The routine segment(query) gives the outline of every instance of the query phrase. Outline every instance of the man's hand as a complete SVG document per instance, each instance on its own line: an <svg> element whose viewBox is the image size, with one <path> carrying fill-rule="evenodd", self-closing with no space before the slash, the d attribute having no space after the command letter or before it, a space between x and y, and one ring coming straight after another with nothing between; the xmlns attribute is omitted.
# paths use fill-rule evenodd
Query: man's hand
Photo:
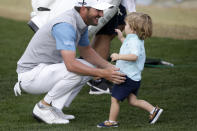
<svg viewBox="0 0 197 131"><path fill-rule="evenodd" d="M109 68L103 69L103 74L105 75L102 77L116 84L120 84L124 82L126 78L125 79L125 75L117 71L119 71L119 68L113 67L114 68Z"/></svg>

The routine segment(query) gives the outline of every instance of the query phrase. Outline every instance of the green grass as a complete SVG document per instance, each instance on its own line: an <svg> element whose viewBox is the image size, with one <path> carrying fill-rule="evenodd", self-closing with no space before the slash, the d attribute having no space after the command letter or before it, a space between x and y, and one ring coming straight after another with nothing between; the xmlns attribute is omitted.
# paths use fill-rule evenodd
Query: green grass
<svg viewBox="0 0 197 131"><path fill-rule="evenodd" d="M119 117L120 127L115 129L97 129L96 124L108 119L109 108L110 104L110 96L106 95L94 96L88 95L89 88L85 86L73 102L69 108L64 109L64 112L75 115L76 119L71 121L70 124L64 125L48 125L43 123L39 123L34 119L32 117L32 110L34 106L44 95L31 95L23 92L21 96L15 98L13 91L13 86L17 80L16 69L16 63L22 54L33 33L28 27L25 22L21 22L0 18L0 58L1 62L0 69L0 130L4 131L9 130L17 130L21 131L32 130L47 130L51 131L54 130L61 131L59 130L74 131L109 131L111 130L116 131L166 131L195 131L197 128L197 106L196 102L197 98L197 87L196 89L197 81L197 57L196 53L197 47L197 40L182 40L162 38L151 38L146 41L146 52L148 57L155 58L160 58L175 64L175 68L145 68L143 73L142 84L139 94L139 99L144 99L155 105L158 105L164 109L164 111L158 122L154 125L150 125L147 123L148 119L148 113L142 110L127 105L127 100L120 104L121 108ZM120 45L119 41L115 39L112 45L112 52L118 52Z"/></svg>

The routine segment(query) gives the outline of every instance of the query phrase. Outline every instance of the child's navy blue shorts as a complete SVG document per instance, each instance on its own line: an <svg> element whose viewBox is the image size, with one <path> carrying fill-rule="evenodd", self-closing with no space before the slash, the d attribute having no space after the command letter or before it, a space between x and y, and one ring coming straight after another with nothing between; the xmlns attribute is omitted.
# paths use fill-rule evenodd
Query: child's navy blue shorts
<svg viewBox="0 0 197 131"><path fill-rule="evenodd" d="M112 18L105 26L101 28L97 34L98 36L99 34L102 35L100 34L112 35L116 34L115 29L120 25L125 25L124 18L125 20L126 15L126 11L125 7L120 4L119 8L121 13L123 14L121 15L117 13Z"/></svg>
<svg viewBox="0 0 197 131"><path fill-rule="evenodd" d="M120 84L119 85L115 84L112 90L112 95L110 95L120 101L122 101L130 95L131 93L136 95L137 96L138 91L140 87L140 82L142 81L134 81L126 76L126 79L124 83Z"/></svg>

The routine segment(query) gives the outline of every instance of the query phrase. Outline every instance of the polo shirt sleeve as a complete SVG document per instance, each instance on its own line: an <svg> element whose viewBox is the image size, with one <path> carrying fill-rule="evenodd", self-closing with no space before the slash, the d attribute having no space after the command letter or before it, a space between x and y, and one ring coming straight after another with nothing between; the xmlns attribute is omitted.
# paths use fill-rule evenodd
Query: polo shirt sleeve
<svg viewBox="0 0 197 131"><path fill-rule="evenodd" d="M52 31L52 36L55 38L56 42L56 46L57 50L65 50L76 51L76 47L75 43L76 39L76 32L73 26L70 24L63 22L65 23L60 23L53 26Z"/></svg>
<svg viewBox="0 0 197 131"><path fill-rule="evenodd" d="M88 46L89 44L88 31L88 27L82 35L80 39L78 44L81 46Z"/></svg>

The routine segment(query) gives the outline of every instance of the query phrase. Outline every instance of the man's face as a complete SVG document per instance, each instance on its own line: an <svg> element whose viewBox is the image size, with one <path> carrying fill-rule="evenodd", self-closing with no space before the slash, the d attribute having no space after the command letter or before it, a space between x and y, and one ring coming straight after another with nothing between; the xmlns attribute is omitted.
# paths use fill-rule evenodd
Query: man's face
<svg viewBox="0 0 197 131"><path fill-rule="evenodd" d="M88 9L87 7L87 12L86 16L87 14L86 21L87 26L88 25L92 25L96 26L98 23L98 19L103 16L103 11L102 10L98 10L94 8L90 8Z"/></svg>

